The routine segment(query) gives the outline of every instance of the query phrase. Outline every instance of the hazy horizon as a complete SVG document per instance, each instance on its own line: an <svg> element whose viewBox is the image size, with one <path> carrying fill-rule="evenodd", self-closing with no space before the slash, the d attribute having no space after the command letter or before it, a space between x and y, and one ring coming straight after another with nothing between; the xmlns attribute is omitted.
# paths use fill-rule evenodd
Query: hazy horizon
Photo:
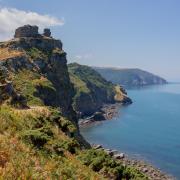
<svg viewBox="0 0 180 180"><path fill-rule="evenodd" d="M40 26L40 30L45 27L51 27L53 36L62 40L69 62L76 62L87 65L96 66L105 66L125 68L138 68L160 76L170 81L180 81L180 52L178 47L180 47L180 25L179 21L180 13L180 1L176 0L157 0L146 1L140 0L135 1L129 0L125 1L121 0L101 0L97 1L79 0L74 1L60 0L49 1L51 0L40 1L30 0L32 1L10 0L0 0L0 21L1 25L0 30L0 41L11 38L15 28L24 24L36 24Z"/></svg>

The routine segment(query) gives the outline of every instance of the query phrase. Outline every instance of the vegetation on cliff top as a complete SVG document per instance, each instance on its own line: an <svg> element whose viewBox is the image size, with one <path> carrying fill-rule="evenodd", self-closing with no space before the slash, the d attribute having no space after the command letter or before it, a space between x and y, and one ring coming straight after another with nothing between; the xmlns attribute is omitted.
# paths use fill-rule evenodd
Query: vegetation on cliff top
<svg viewBox="0 0 180 180"><path fill-rule="evenodd" d="M68 68L70 75L76 78L75 80L77 80L78 77L79 79L79 80L78 82L74 81L73 82L78 89L79 91L79 87L83 87L81 86L81 82L79 85L79 81L83 82L84 82L84 88L80 88L81 91L86 92L87 92L87 89L88 89L89 91L92 89L89 89L88 88L91 88L91 85L97 87L95 88L104 89L106 91L107 99L108 100L109 98L110 102L114 94L114 87L112 83L107 81L98 73L90 67L82 65L75 63L73 63L68 65Z"/></svg>

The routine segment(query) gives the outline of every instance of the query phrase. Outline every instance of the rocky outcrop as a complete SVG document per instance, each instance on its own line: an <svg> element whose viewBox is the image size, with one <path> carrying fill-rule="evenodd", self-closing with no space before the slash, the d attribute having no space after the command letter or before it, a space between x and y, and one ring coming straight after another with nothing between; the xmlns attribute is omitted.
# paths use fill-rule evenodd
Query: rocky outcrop
<svg viewBox="0 0 180 180"><path fill-rule="evenodd" d="M70 82L69 74L68 72L66 54L63 50L61 41L50 37L50 30L46 29L43 36L38 33L38 27L26 25L17 29L15 35L16 38L6 42L0 44L0 67L6 68L12 78L12 83L1 84L0 91L4 93L4 89L6 91L7 99L13 97L13 100L21 101L25 102L25 99L28 103L28 106L38 106L37 102L42 104L48 106L59 109L63 116L67 118L73 122L78 129L77 118L76 114L72 107L72 99L74 92L73 86ZM81 144L88 145L81 136L78 131L76 137ZM29 105L29 98L31 102ZM8 52L6 53L1 53L2 52Z"/></svg>
<svg viewBox="0 0 180 180"><path fill-rule="evenodd" d="M124 105L132 104L132 100L127 96L127 93L124 88L118 85L116 85L115 88L115 94L114 98L116 102L119 102L123 104Z"/></svg>
<svg viewBox="0 0 180 180"><path fill-rule="evenodd" d="M28 37L38 37L39 35L38 30L38 26L34 26L26 25L25 26L17 28L15 31L15 35L14 36L15 38Z"/></svg>
<svg viewBox="0 0 180 180"><path fill-rule="evenodd" d="M68 67L70 74L71 81L74 85L76 93L73 99L73 106L75 110L75 111L79 113L81 117L84 116L91 116L95 113L101 110L102 107L106 104L113 104L117 102L118 102L124 105L126 104L130 104L132 103L131 99L127 96L127 94L124 89L119 86L115 86L113 83L109 82L103 78L100 74L90 67L73 63L74 64L69 64ZM102 112L104 114L108 114L106 113ZM102 116L101 118L98 119L102 119Z"/></svg>
<svg viewBox="0 0 180 180"><path fill-rule="evenodd" d="M20 38L27 37L25 38L29 37L27 38L31 37L36 38L44 36L47 37L51 37L51 32L49 28L45 28L43 34L41 35L40 33L39 35L38 28L39 30L38 26L25 25L25 26L20 27L15 30L15 33L14 38Z"/></svg>
<svg viewBox="0 0 180 180"><path fill-rule="evenodd" d="M20 94L17 93L13 86L13 85L12 81L9 80L9 76L8 71L5 67L0 67L0 106L3 103L7 100L9 100L9 104L10 103L13 105L18 106L16 107L26 108L28 107L27 104L26 98Z"/></svg>
<svg viewBox="0 0 180 180"><path fill-rule="evenodd" d="M50 37L51 36L51 32L50 29L46 28L45 27L43 35L47 37Z"/></svg>

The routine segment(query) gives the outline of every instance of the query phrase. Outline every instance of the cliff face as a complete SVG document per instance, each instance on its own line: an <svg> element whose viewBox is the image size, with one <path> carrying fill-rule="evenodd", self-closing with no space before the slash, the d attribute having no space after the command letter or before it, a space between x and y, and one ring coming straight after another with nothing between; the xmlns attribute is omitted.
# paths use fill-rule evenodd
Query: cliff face
<svg viewBox="0 0 180 180"><path fill-rule="evenodd" d="M71 107L72 102L73 88L70 82L67 66L66 53L62 49L62 45L61 41L48 37L44 36L40 36L36 37L23 37L14 39L8 42L2 43L0 45L0 53L1 51L0 60L0 65L9 72L9 74L12 78L12 83L17 89L18 93L23 94L28 101L28 105L34 106L40 103L49 106L60 108L63 115L68 116L73 114L72 105ZM27 88L28 83L32 85L34 89L31 93ZM73 118L75 119L75 115Z"/></svg>
<svg viewBox="0 0 180 180"><path fill-rule="evenodd" d="M131 69L105 68L101 68L95 67L93 68L97 71L106 79L113 82L113 83L120 84L124 86L138 86L151 85L162 84L166 84L167 82L166 80L160 77L148 72L138 69Z"/></svg>
<svg viewBox="0 0 180 180"><path fill-rule="evenodd" d="M68 67L71 81L74 85L76 93L73 99L73 105L74 109L82 115L91 115L96 112L100 110L104 104L112 104L116 102L121 102L119 103L126 104L131 103L131 101L129 97L128 99L126 92L120 86L116 86L110 82L106 81L101 75L90 67L77 64L78 63L68 64Z"/></svg>
<svg viewBox="0 0 180 180"><path fill-rule="evenodd" d="M18 34L17 38L11 40L6 42L2 42L0 45L0 90L1 95L0 100L0 104L9 104L17 108L32 108L42 106L50 107L59 111L63 117L67 118L75 125L77 130L75 136L78 141L86 146L90 146L84 140L81 136L78 129L77 120L76 114L72 107L72 99L74 92L73 86L70 81L67 65L66 54L63 50L61 41L53 39L53 38L38 34L30 36L31 32L25 32L28 31L27 26L21 28L25 29L21 38L21 31L16 31ZM28 33L28 37L24 37L24 36ZM33 27L29 28L32 29Z"/></svg>

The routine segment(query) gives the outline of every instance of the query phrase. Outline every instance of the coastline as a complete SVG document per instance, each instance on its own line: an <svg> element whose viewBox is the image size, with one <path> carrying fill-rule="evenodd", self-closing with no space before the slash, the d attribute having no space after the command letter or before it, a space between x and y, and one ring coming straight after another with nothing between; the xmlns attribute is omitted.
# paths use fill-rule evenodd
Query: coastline
<svg viewBox="0 0 180 180"><path fill-rule="evenodd" d="M111 120L118 115L119 109L122 105L122 103L116 103L114 104L104 104L102 108L91 116L86 117L79 120L79 127L81 128L85 127L98 123L100 123L107 120Z"/></svg>
<svg viewBox="0 0 180 180"><path fill-rule="evenodd" d="M150 180L176 180L176 178L171 175L168 174L151 164L143 160L140 160L136 158L129 157L126 153L117 151L118 150L107 149L102 146L103 145L98 145L92 144L92 148L103 150L108 154L110 155L118 161L119 161L125 166L131 166L137 169L141 172L145 174ZM83 118L85 119L80 119L79 123L79 127L82 128L87 128L88 126L92 126L96 124L101 123L107 120L111 120L115 117L118 116L119 109L122 105L122 103L116 103L114 104L106 104L100 109L102 110L95 113L95 114L89 117Z"/></svg>
<svg viewBox="0 0 180 180"><path fill-rule="evenodd" d="M98 145L92 144L92 148L99 150L103 150L104 151L109 155L113 157L113 158L121 163L125 166L130 166L135 168L148 177L148 179L153 180L176 180L176 178L162 171L158 168L154 166L149 163L142 160L138 160L135 158L128 157L128 155L124 153L120 152L116 150L108 149L104 148L102 145Z"/></svg>

